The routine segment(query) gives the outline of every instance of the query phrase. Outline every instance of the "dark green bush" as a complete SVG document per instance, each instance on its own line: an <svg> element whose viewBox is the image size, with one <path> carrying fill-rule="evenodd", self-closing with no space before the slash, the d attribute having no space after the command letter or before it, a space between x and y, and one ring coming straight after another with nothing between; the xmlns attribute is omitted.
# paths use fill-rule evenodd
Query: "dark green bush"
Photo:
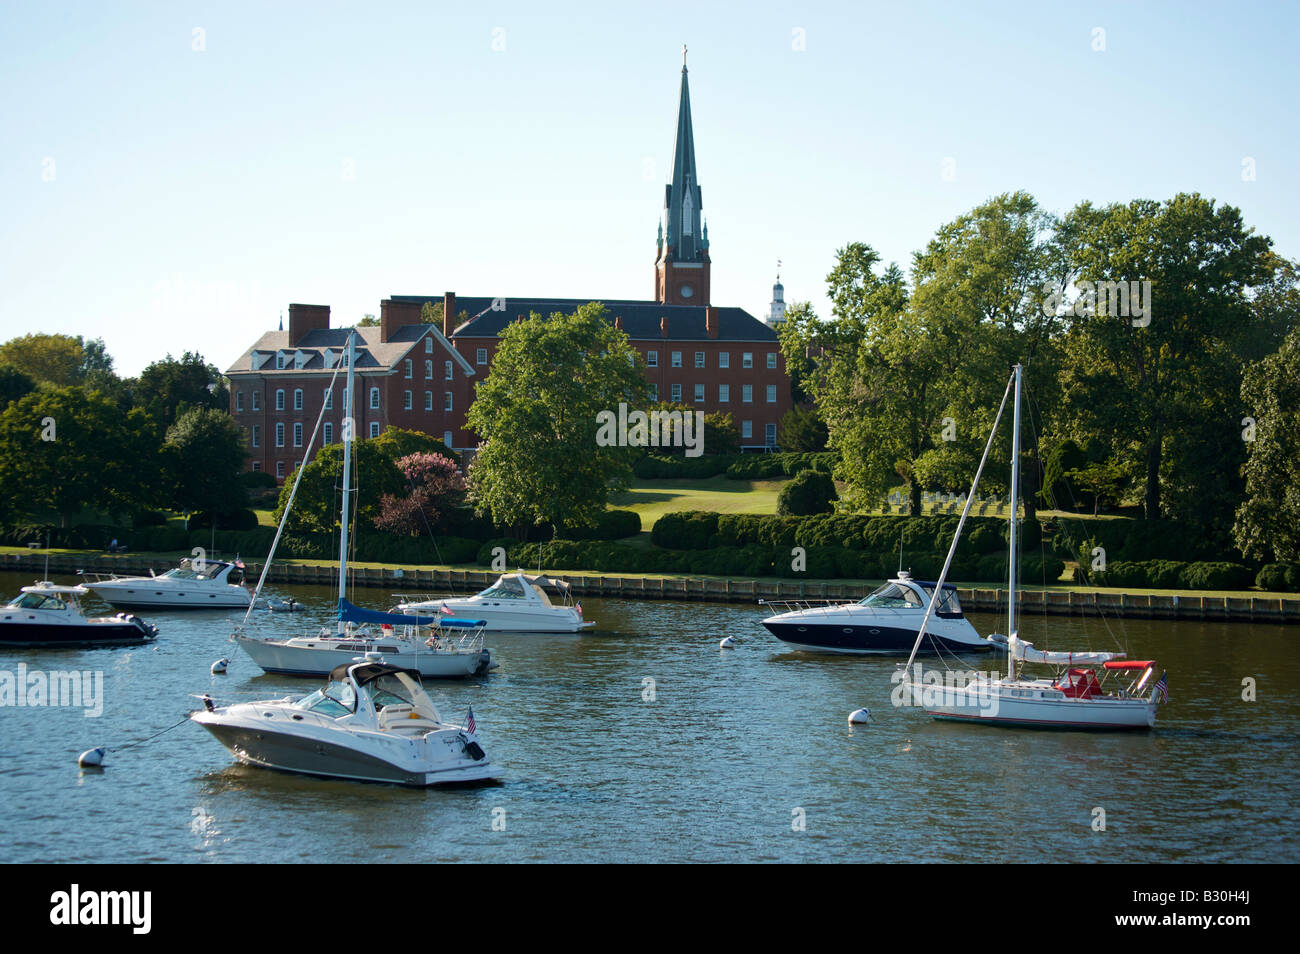
<svg viewBox="0 0 1300 954"><path fill-rule="evenodd" d="M1300 592L1300 564L1290 564L1275 563L1262 566L1256 578L1256 585L1267 591L1280 592Z"/></svg>
<svg viewBox="0 0 1300 954"><path fill-rule="evenodd" d="M778 500L778 515L806 516L833 512L834 502L838 497L834 483L829 474L812 470L802 470L781 489Z"/></svg>
<svg viewBox="0 0 1300 954"><path fill-rule="evenodd" d="M243 531L255 529L258 525L258 517L253 511L246 509L241 509L232 511L215 513L208 511L201 512L191 515L188 525L191 530L200 529L208 529L212 527L214 518L218 529Z"/></svg>
<svg viewBox="0 0 1300 954"><path fill-rule="evenodd" d="M1187 564L1179 576L1179 587L1187 589L1238 590L1249 588L1253 581L1253 574L1249 567L1240 564L1217 562L1196 562Z"/></svg>
<svg viewBox="0 0 1300 954"><path fill-rule="evenodd" d="M641 530L641 523L639 515L635 511L612 509L608 509L600 514L595 527L561 527L558 537L573 540L613 540L637 535Z"/></svg>

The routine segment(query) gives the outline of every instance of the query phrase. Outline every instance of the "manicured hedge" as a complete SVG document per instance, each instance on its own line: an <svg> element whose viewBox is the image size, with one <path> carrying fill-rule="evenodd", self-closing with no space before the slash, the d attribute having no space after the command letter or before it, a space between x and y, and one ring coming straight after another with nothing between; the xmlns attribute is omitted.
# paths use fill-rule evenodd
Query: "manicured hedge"
<svg viewBox="0 0 1300 954"><path fill-rule="evenodd" d="M1061 517L1053 520L1057 555L1078 559L1081 554L1087 554L1087 563L1092 561L1091 550L1099 545L1105 549L1108 561L1211 560L1222 555L1221 548L1201 532L1172 520L1138 520L1120 519L1104 520Z"/></svg>
<svg viewBox="0 0 1300 954"><path fill-rule="evenodd" d="M702 455L697 457L667 456L648 454L635 463L633 469L635 476L641 479L705 479L723 474L737 455Z"/></svg>
<svg viewBox="0 0 1300 954"><path fill-rule="evenodd" d="M784 515L812 515L832 512L838 496L834 482L829 474L809 469L798 472L793 479L782 488L778 500L778 513Z"/></svg>
<svg viewBox="0 0 1300 954"><path fill-rule="evenodd" d="M1263 566L1256 577L1255 584L1264 590L1278 592L1300 592L1300 564L1289 564L1276 563Z"/></svg>
<svg viewBox="0 0 1300 954"><path fill-rule="evenodd" d="M559 534L562 538L574 540L615 540L637 535L641 532L641 522L639 514L630 510L607 509L598 518L595 527L583 527L561 528Z"/></svg>
<svg viewBox="0 0 1300 954"><path fill-rule="evenodd" d="M1254 580L1254 575L1249 567L1240 564L1214 561L1206 562L1190 562L1167 560L1115 561L1107 563L1105 571L1091 574L1095 583L1106 586L1134 586L1146 588L1228 590L1248 589Z"/></svg>
<svg viewBox="0 0 1300 954"><path fill-rule="evenodd" d="M726 477L733 479L765 479L783 476L792 476L803 470L811 470L831 474L837 454L831 452L789 453L739 455L726 469Z"/></svg>

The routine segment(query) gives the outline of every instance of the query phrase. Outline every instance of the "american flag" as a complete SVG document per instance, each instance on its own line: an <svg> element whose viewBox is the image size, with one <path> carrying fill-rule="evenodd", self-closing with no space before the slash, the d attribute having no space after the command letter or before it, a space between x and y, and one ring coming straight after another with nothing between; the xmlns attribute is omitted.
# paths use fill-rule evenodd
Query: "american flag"
<svg viewBox="0 0 1300 954"><path fill-rule="evenodd" d="M1161 702L1168 702L1169 697L1168 693L1167 676L1167 671L1165 671L1155 685L1154 689L1156 694L1160 697Z"/></svg>
<svg viewBox="0 0 1300 954"><path fill-rule="evenodd" d="M583 613L581 602L576 603L576 610L579 617L582 617Z"/></svg>
<svg viewBox="0 0 1300 954"><path fill-rule="evenodd" d="M447 615L453 615L453 611L448 608L444 600L440 607L440 613Z"/></svg>
<svg viewBox="0 0 1300 954"><path fill-rule="evenodd" d="M470 734L474 734L476 731L476 724L473 715L471 706L467 711L466 729Z"/></svg>

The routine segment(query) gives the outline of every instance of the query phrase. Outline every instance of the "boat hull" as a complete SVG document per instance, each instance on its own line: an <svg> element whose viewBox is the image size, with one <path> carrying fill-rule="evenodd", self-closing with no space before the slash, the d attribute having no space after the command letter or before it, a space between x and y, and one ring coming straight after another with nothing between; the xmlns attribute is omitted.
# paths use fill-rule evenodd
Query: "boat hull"
<svg viewBox="0 0 1300 954"><path fill-rule="evenodd" d="M225 721L219 716L200 711L191 717L210 732L241 763L311 776L425 787L442 784L461 784L487 781L500 777L499 769L486 760L475 762L467 758L436 765L407 758L399 763L350 745L341 744L320 732L304 734L280 732L263 725L252 726L239 721ZM398 744L409 740L392 740Z"/></svg>
<svg viewBox="0 0 1300 954"><path fill-rule="evenodd" d="M143 630L133 622L110 622L69 625L14 622L0 621L0 646L27 648L78 648L104 646L138 645L154 640L157 634Z"/></svg>
<svg viewBox="0 0 1300 954"><path fill-rule="evenodd" d="M308 677L328 676L335 667L349 663L368 652L380 652L386 661L394 665L416 670L425 678L462 678L486 672L491 663L488 651L459 653L403 652L397 643L387 643L382 640L338 649L288 645L284 642L237 637L237 642L259 667L271 674Z"/></svg>
<svg viewBox="0 0 1300 954"><path fill-rule="evenodd" d="M241 587L229 587L229 592L201 592L187 593L176 591L161 591L136 587L120 587L110 584L92 584L85 584L101 599L113 606L123 608L146 608L178 610L247 609L251 601L251 595Z"/></svg>
<svg viewBox="0 0 1300 954"><path fill-rule="evenodd" d="M454 617L486 621L485 631L496 633L545 634L575 634L594 627L595 623L582 620L576 613L566 608L554 608L532 612L512 612L508 610L482 605L473 601L445 600L432 605L406 604L401 609L409 614L422 615L437 614L444 604Z"/></svg>
<svg viewBox="0 0 1300 954"><path fill-rule="evenodd" d="M828 622L790 621L775 617L763 621L764 627L781 641L804 650L826 653L866 655L907 655L916 641L917 633L915 628L856 622ZM947 637L940 633L928 631L920 646L919 654L986 652L995 646L982 638L977 642Z"/></svg>
<svg viewBox="0 0 1300 954"><path fill-rule="evenodd" d="M935 719L993 726L1050 729L1110 731L1147 730L1155 726L1157 704L1141 698L1096 697L1089 699L1068 698L1060 694L1034 688L1013 690L983 687L975 689L950 689L912 684L914 699ZM1023 694L1011 695L1012 690Z"/></svg>

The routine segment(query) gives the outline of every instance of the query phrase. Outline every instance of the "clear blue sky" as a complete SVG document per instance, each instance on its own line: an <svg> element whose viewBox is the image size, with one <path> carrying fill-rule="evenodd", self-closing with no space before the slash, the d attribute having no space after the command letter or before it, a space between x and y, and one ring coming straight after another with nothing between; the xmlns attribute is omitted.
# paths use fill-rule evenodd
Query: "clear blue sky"
<svg viewBox="0 0 1300 954"><path fill-rule="evenodd" d="M1196 191L1234 205L1287 256L1300 258L1300 144L1296 121L1297 3L761 3L495 4L479 12L459 3L3 3L0 16L0 339L36 330L104 338L120 373L132 374L163 354L197 350L224 370L292 301L332 305L335 323L355 321L392 293L651 298L655 233L671 152L683 41L688 44L697 156L713 257L713 301L764 317L778 257L789 300L811 299L825 315L824 281L838 246L864 240L904 266L940 225L1000 191L1027 189L1048 209ZM1242 158L1255 159L1256 181L1242 181ZM1093 51L1095 27L1105 29L1105 51Z"/></svg>

